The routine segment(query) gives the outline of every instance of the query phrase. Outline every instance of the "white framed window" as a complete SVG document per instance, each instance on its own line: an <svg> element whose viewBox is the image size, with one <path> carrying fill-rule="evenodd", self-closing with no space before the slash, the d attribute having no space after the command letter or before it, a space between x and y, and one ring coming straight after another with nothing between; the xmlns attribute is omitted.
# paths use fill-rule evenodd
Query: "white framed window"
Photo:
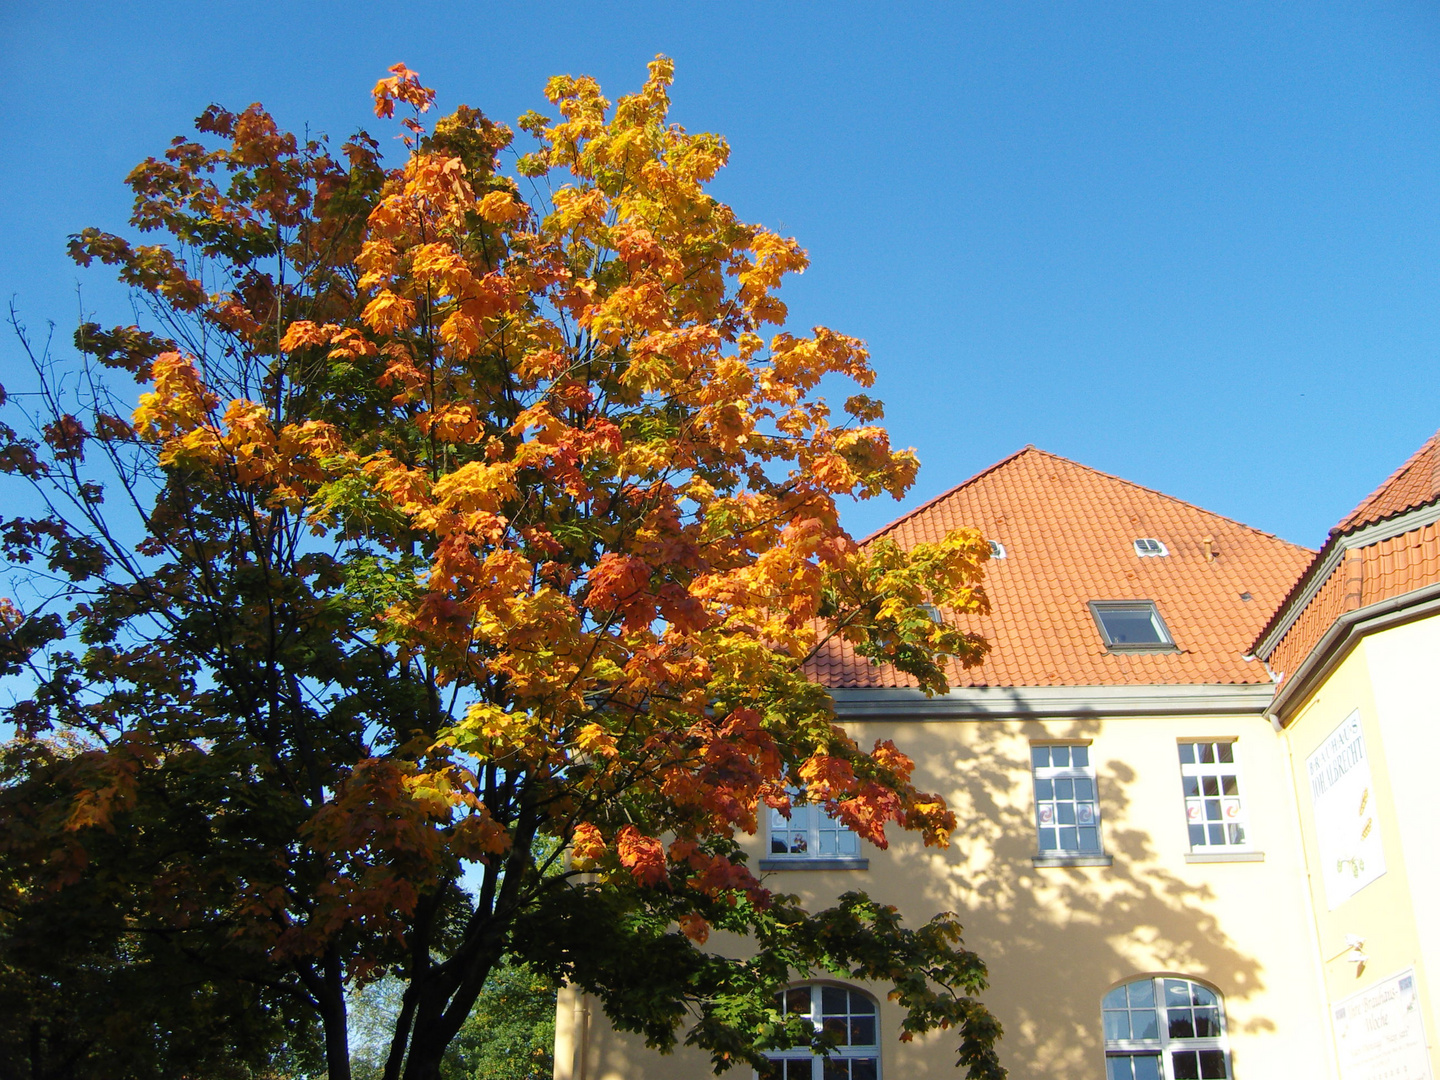
<svg viewBox="0 0 1440 1080"><path fill-rule="evenodd" d="M807 1047L769 1054L771 1068L762 1074L763 1080L880 1080L878 1010L875 1000L861 990L840 985L810 984L790 988L781 995L782 1012L787 1015L799 1014L807 1017L817 1030L829 1034L836 1044L827 1057L810 1052Z"/></svg>
<svg viewBox="0 0 1440 1080"><path fill-rule="evenodd" d="M1155 538L1138 538L1133 541L1135 553L1141 557L1165 557L1169 554L1168 549L1163 542Z"/></svg>
<svg viewBox="0 0 1440 1080"><path fill-rule="evenodd" d="M1008 553L1003 543L995 540L990 540L989 543L991 558L996 559L1004 559L1008 557Z"/></svg>
<svg viewBox="0 0 1440 1080"><path fill-rule="evenodd" d="M1189 841L1193 851L1219 851L1250 848L1247 823L1240 791L1239 769L1233 740L1181 741L1178 746Z"/></svg>
<svg viewBox="0 0 1440 1080"><path fill-rule="evenodd" d="M1100 830L1100 814L1095 771L1090 762L1089 746L1082 744L1033 744L1031 748L1035 799L1038 848L1041 855L1101 855Z"/></svg>
<svg viewBox="0 0 1440 1080"><path fill-rule="evenodd" d="M1102 1000L1107 1080L1230 1080L1223 1000L1215 991L1189 979L1149 975L1112 989Z"/></svg>
<svg viewBox="0 0 1440 1080"><path fill-rule="evenodd" d="M772 808L769 813L769 857L775 859L856 859L860 857L858 834L826 813L823 807L812 804L792 805L788 821L781 812Z"/></svg>

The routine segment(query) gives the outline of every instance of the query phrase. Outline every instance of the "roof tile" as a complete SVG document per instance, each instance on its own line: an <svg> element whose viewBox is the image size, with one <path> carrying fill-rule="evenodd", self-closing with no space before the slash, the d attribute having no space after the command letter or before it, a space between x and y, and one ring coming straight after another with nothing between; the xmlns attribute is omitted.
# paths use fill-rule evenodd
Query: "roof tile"
<svg viewBox="0 0 1440 1080"><path fill-rule="evenodd" d="M892 523L865 541L888 535L905 547L939 538L951 529L971 525L1005 546L1008 557L987 562L986 589L992 602L992 615L956 617L955 624L986 636L992 648L982 665L966 670L953 662L947 675L952 686L1016 686L1267 683L1264 665L1241 656L1313 555L1306 549L1166 495L1028 446ZM1088 600L1154 600L1179 649L1172 653L1108 653L1090 614ZM811 676L830 687L914 686L910 676L856 655L850 645L834 639L810 664ZM1168 557L1139 557L1132 542L1142 536L1159 538L1169 549ZM1203 549L1208 536L1213 558Z"/></svg>

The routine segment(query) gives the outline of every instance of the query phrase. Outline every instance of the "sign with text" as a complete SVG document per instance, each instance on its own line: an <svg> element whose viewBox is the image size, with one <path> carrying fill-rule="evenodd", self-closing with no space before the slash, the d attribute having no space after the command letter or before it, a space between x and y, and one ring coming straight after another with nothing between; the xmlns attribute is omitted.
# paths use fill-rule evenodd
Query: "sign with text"
<svg viewBox="0 0 1440 1080"><path fill-rule="evenodd" d="M1307 759L1320 863L1328 907L1333 910L1386 871L1367 750L1361 726L1360 712L1356 710L1337 727Z"/></svg>
<svg viewBox="0 0 1440 1080"><path fill-rule="evenodd" d="M1414 970L1408 968L1335 1005L1333 1012L1341 1080L1430 1080L1431 1076Z"/></svg>

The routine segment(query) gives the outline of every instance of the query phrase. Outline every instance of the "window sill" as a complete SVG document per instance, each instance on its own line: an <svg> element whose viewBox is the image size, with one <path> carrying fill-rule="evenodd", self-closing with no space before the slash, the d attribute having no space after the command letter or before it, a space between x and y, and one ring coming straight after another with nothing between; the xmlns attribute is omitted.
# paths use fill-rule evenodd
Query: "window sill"
<svg viewBox="0 0 1440 1080"><path fill-rule="evenodd" d="M1032 857L1032 865L1039 868L1057 867L1113 866L1113 857L1105 854L1058 854L1056 855L1036 855Z"/></svg>
<svg viewBox="0 0 1440 1080"><path fill-rule="evenodd" d="M1185 854L1185 862L1190 863L1219 863L1242 862L1263 862L1265 858L1264 853L1260 851L1232 851L1230 852L1191 852Z"/></svg>
<svg viewBox="0 0 1440 1080"><path fill-rule="evenodd" d="M761 871L832 870L869 870L869 859L864 857L844 858L764 858L759 861L758 866Z"/></svg>

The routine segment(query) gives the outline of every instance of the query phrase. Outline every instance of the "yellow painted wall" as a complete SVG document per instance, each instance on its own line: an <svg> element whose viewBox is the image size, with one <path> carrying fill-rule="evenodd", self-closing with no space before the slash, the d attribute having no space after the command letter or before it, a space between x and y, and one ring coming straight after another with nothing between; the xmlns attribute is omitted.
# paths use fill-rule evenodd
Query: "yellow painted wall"
<svg viewBox="0 0 1440 1080"><path fill-rule="evenodd" d="M1319 990L1312 926L1304 914L1306 889L1283 742L1259 715L1221 717L1030 720L852 722L846 726L863 743L890 737L917 761L916 784L943 793L961 821L949 850L926 849L902 834L888 852L869 851L869 871L786 871L770 874L770 885L821 907L846 889L863 888L877 899L898 905L912 925L943 909L959 912L966 925L966 942L990 963L993 987L984 998L1006 1028L1000 1054L1012 1077L1099 1080L1105 1076L1100 999L1115 984L1143 974L1176 973L1211 983L1225 996L1235 1078L1333 1077L1328 1042L1315 1036L1325 1008ZM1043 739L1089 739L1098 777L1105 850L1114 857L1113 867L1037 868L1029 745ZM1266 854L1263 862L1187 863L1188 840L1182 799L1177 740L1235 737L1253 843ZM588 1036L589 1060L583 1080L702 1077L709 1066L695 1055L663 1060L610 1033L596 1014ZM899 1044L895 1006L882 1001L883 1075L890 1080L954 1076L954 1038L943 1033L920 1044ZM559 1080L582 1080L582 1073L556 1065ZM762 836L755 841L752 864L762 857Z"/></svg>
<svg viewBox="0 0 1440 1080"><path fill-rule="evenodd" d="M1430 619L1371 634L1357 645L1306 700L1287 711L1285 741L1289 749L1328 1003L1336 1003L1406 968L1415 967L1430 1046L1432 1074L1440 1075L1440 1058L1435 1041L1440 1028L1427 971L1437 971L1440 936L1440 868L1437 864L1436 766L1440 754L1440 619ZM1359 710L1370 765L1375 817L1381 831L1386 872L1333 910L1329 909L1319 867L1320 853L1305 761L1354 710ZM1346 935L1364 938L1365 964L1352 963Z"/></svg>

